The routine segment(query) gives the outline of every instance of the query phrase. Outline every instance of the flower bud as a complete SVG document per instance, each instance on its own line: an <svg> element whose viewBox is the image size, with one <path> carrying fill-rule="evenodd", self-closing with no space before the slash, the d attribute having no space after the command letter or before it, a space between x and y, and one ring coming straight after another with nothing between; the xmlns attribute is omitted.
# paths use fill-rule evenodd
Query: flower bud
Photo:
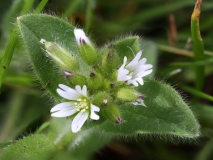
<svg viewBox="0 0 213 160"><path fill-rule="evenodd" d="M64 75L68 78L72 77L73 75L74 77L74 74L68 71L64 71Z"/></svg>
<svg viewBox="0 0 213 160"><path fill-rule="evenodd" d="M110 80L105 78L103 81L102 89L106 91L111 91L113 87L114 89L115 85L111 80L110 82Z"/></svg>
<svg viewBox="0 0 213 160"><path fill-rule="evenodd" d="M117 70L119 64L118 61L119 63L119 58L117 54L114 49L108 48L106 49L105 49L102 55L102 70L104 74L111 75L114 70Z"/></svg>
<svg viewBox="0 0 213 160"><path fill-rule="evenodd" d="M91 72L90 71L89 78L88 76L87 81L88 87L94 90L100 89L100 87L102 87L103 82L103 78L99 73Z"/></svg>
<svg viewBox="0 0 213 160"><path fill-rule="evenodd" d="M99 56L97 51L96 49L89 39L85 34L83 30L81 29L74 29L74 33L78 47L79 52L83 60L89 65L94 65L98 63Z"/></svg>
<svg viewBox="0 0 213 160"><path fill-rule="evenodd" d="M51 57L54 62L59 66L60 66L62 70L69 71L73 72L79 69L79 64L76 58L72 55L68 51L57 44L56 44L52 42L47 42L47 41L43 39L42 38L40 42L44 44L45 46L46 51L47 55Z"/></svg>
<svg viewBox="0 0 213 160"><path fill-rule="evenodd" d="M105 107L112 103L113 100L111 96L105 92L100 92L96 94L93 99L92 103L98 106L102 106Z"/></svg>
<svg viewBox="0 0 213 160"><path fill-rule="evenodd" d="M113 81L117 81L117 72L119 71L115 70L114 70L110 77Z"/></svg>
<svg viewBox="0 0 213 160"><path fill-rule="evenodd" d="M105 118L109 119L114 122L118 124L121 124L120 112L118 108L119 107L114 104L112 104L108 105L105 109L104 107L101 111L101 113Z"/></svg>
<svg viewBox="0 0 213 160"><path fill-rule="evenodd" d="M135 90L131 88L120 88L117 93L117 98L124 101L134 101L139 98L137 97L141 94Z"/></svg>
<svg viewBox="0 0 213 160"><path fill-rule="evenodd" d="M74 74L74 75L70 77L70 81L74 86L78 85L82 86L87 84L86 77L80 74Z"/></svg>

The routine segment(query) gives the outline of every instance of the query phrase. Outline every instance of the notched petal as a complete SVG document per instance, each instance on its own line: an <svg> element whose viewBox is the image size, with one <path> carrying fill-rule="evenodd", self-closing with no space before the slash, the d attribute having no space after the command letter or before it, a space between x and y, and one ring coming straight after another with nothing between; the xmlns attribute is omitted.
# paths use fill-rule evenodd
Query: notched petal
<svg viewBox="0 0 213 160"><path fill-rule="evenodd" d="M89 115L89 113L87 112L79 112L73 120L71 126L71 130L75 133L79 131L87 119Z"/></svg>
<svg viewBox="0 0 213 160"><path fill-rule="evenodd" d="M99 115L98 115L94 112L99 112L100 110L100 108L92 104L91 107L91 109L90 118L94 120L98 120L99 119Z"/></svg>

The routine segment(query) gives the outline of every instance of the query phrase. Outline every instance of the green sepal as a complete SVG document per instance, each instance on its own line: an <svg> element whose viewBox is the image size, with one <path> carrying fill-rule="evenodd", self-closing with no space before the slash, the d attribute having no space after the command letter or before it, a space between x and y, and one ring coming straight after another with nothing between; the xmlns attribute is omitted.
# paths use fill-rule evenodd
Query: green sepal
<svg viewBox="0 0 213 160"><path fill-rule="evenodd" d="M113 124L116 123L120 124L121 123L121 119L120 116L121 118L120 112L117 105L113 103L109 104L108 105L101 108L102 110L100 112L100 116L101 116L111 121Z"/></svg>
<svg viewBox="0 0 213 160"><path fill-rule="evenodd" d="M112 89L112 87L113 89L115 85L113 81L109 81L111 80L105 78L103 81L103 84L102 89L106 91L111 91Z"/></svg>
<svg viewBox="0 0 213 160"><path fill-rule="evenodd" d="M139 92L132 88L120 88L117 93L117 98L123 101L135 101L138 97L140 94Z"/></svg>
<svg viewBox="0 0 213 160"><path fill-rule="evenodd" d="M72 75L69 79L70 79L70 81L73 86L73 87L77 85L80 85L82 88L83 85L87 85L87 81L85 76L82 75L77 73L77 74Z"/></svg>
<svg viewBox="0 0 213 160"><path fill-rule="evenodd" d="M113 72L113 71L117 69L119 64L119 58L116 52L115 53L115 49L110 48L106 48L103 52L102 57L101 69L103 74L106 76L104 77L109 77Z"/></svg>
<svg viewBox="0 0 213 160"><path fill-rule="evenodd" d="M133 37L128 37L120 40L116 42L115 43L115 47L116 51L120 57L122 57L126 56L128 60L129 60L133 59L134 55L136 55L139 51L139 36L131 36ZM123 59L120 60L122 60L121 63L123 62Z"/></svg>
<svg viewBox="0 0 213 160"><path fill-rule="evenodd" d="M80 44L80 46L78 46L78 49L80 54L82 58L87 64L92 66L98 64L99 56L98 52L95 47L88 45L90 44L84 43L86 44Z"/></svg>
<svg viewBox="0 0 213 160"><path fill-rule="evenodd" d="M39 42L44 41L45 41L44 43L46 51L46 54L51 57L56 64L61 67L62 70L73 72L77 71L79 68L79 64L77 60L73 55L73 54L67 51L66 49L55 43L46 41L47 40L42 40Z"/></svg>
<svg viewBox="0 0 213 160"><path fill-rule="evenodd" d="M96 94L93 99L92 102L94 104L97 106L101 106L99 107L105 106L103 107L108 106L108 104L112 103L113 98L112 100L112 98L108 93L104 92L100 92Z"/></svg>
<svg viewBox="0 0 213 160"><path fill-rule="evenodd" d="M117 79L118 71L116 70L114 70L113 73L112 73L110 78L117 83L118 82Z"/></svg>
<svg viewBox="0 0 213 160"><path fill-rule="evenodd" d="M89 76L87 78L87 82L89 90L94 91L95 91L101 88L103 84L103 78L99 73L91 72Z"/></svg>

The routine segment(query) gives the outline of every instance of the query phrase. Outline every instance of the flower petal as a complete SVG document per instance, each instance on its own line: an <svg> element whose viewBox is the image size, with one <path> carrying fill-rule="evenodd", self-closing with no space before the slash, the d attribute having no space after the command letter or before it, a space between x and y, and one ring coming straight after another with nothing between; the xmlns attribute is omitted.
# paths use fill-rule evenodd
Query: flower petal
<svg viewBox="0 0 213 160"><path fill-rule="evenodd" d="M119 69L117 75L118 73L117 78L117 80L120 81L126 81L132 78L133 77L128 75L129 73L129 71L127 69L121 68Z"/></svg>
<svg viewBox="0 0 213 160"><path fill-rule="evenodd" d="M144 66L144 65L147 60L148 59L144 58L142 59L135 65L130 67L126 66L127 69L131 71L135 72L135 70L136 70L142 66Z"/></svg>
<svg viewBox="0 0 213 160"><path fill-rule="evenodd" d="M132 77L127 74L129 74L129 70L128 70L124 68L126 64L127 60L127 58L125 55L124 60L124 61L121 67L118 69L117 78L118 81L126 81L132 78Z"/></svg>
<svg viewBox="0 0 213 160"><path fill-rule="evenodd" d="M65 109L70 108L71 108L75 107L73 102L62 102L64 103L60 103L54 106L50 111L51 112L53 112Z"/></svg>
<svg viewBox="0 0 213 160"><path fill-rule="evenodd" d="M85 84L82 89L82 91L83 95L87 97L87 88Z"/></svg>
<svg viewBox="0 0 213 160"><path fill-rule="evenodd" d="M133 67L138 64L140 58L142 54L142 51L139 51L134 58L126 67L129 68Z"/></svg>
<svg viewBox="0 0 213 160"><path fill-rule="evenodd" d="M128 84L132 84L137 87L138 86L138 82L134 79L130 79L132 80L128 80L127 83Z"/></svg>
<svg viewBox="0 0 213 160"><path fill-rule="evenodd" d="M137 68L136 67L136 72L140 72L140 71L144 70L144 71L152 68L153 66L150 64L144 64L146 65L142 65Z"/></svg>
<svg viewBox="0 0 213 160"><path fill-rule="evenodd" d="M84 85L81 90L81 87L78 85L77 84L75 88L76 90L79 94L84 96L87 97L87 89L86 85Z"/></svg>
<svg viewBox="0 0 213 160"><path fill-rule="evenodd" d="M86 86L84 85L81 90L81 87L78 85L76 85L75 88L76 90L79 94L87 97L85 93L87 90Z"/></svg>
<svg viewBox="0 0 213 160"><path fill-rule="evenodd" d="M78 99L79 96L73 95L75 94L70 94L70 93L62 90L58 88L57 90L56 90L59 95L64 98L70 100L74 100Z"/></svg>
<svg viewBox="0 0 213 160"><path fill-rule="evenodd" d="M52 112L51 116L56 117L65 117L75 114L77 112L76 107L75 107L73 102L66 102L58 104L52 108L50 112Z"/></svg>
<svg viewBox="0 0 213 160"><path fill-rule="evenodd" d="M79 112L73 120L71 126L72 131L75 133L79 131L87 119L89 115L89 113L87 112Z"/></svg>
<svg viewBox="0 0 213 160"><path fill-rule="evenodd" d="M91 110L94 111L99 112L100 110L100 108L99 107L92 104L91 105Z"/></svg>
<svg viewBox="0 0 213 160"><path fill-rule="evenodd" d="M99 115L98 115L94 112L99 112L100 110L100 108L92 104L91 105L91 109L90 118L94 120L98 120L99 119Z"/></svg>
<svg viewBox="0 0 213 160"><path fill-rule="evenodd" d="M151 68L150 70L144 71L140 73L137 74L136 77L145 77L145 76L150 74L153 70Z"/></svg>
<svg viewBox="0 0 213 160"><path fill-rule="evenodd" d="M136 79L140 84L141 85L145 84L144 83L143 79L140 77Z"/></svg>
<svg viewBox="0 0 213 160"><path fill-rule="evenodd" d="M75 90L65 85L61 84L59 84L59 87L61 87L56 90L61 97L71 100L75 100L79 98L80 96L80 94Z"/></svg>
<svg viewBox="0 0 213 160"><path fill-rule="evenodd" d="M73 99L75 96L77 100L78 99L80 95L76 90L69 87L65 85L61 84L59 84L59 87L65 91L66 92L73 96Z"/></svg>

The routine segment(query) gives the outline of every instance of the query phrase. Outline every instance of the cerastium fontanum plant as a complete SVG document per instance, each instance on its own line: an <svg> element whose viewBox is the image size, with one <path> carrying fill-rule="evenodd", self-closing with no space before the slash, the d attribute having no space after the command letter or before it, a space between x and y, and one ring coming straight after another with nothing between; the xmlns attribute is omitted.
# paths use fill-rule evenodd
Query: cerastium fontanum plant
<svg viewBox="0 0 213 160"><path fill-rule="evenodd" d="M162 82L147 78L152 71L152 64L147 64L146 59L142 54L140 47L138 36L130 36L111 42L99 49L83 30L73 26L67 22L59 18L44 14L32 14L19 17L17 21L21 35L28 51L31 63L39 80L43 86L55 100L55 105L51 110L51 116L71 120L71 128L72 132L77 132L88 129L95 128L104 133L108 133L118 135L134 135L139 133L167 135L175 135L181 137L187 137L191 138L199 135L198 126L197 122L193 114L181 97L172 87Z"/></svg>
<svg viewBox="0 0 213 160"><path fill-rule="evenodd" d="M63 84L59 84L59 87L56 92L63 98L63 103L60 103L51 109L51 116L56 117L75 117L72 122L72 126L71 127L73 132L78 132L87 119L98 120L100 117L94 112L99 112L100 110L104 110L103 116L119 124L122 123L119 110L118 109L118 105L123 105L128 103L139 106L145 106L143 99L145 96L141 93L137 91L137 87L144 84L143 77L151 73L152 71L152 65L146 63L146 58L142 58L142 51L139 51L132 60L127 61L127 56L119 57L117 52L116 52L114 44L110 44L103 52L102 55L85 34L83 30L75 28L74 33L79 53L86 64L91 68L92 68L90 74L82 74L79 68L80 65L76 58L70 53L60 46L52 42L48 42L43 39L39 41L45 45L45 51L50 58L62 69L65 75L71 83L67 86ZM122 64L121 59L124 59Z"/></svg>
<svg viewBox="0 0 213 160"><path fill-rule="evenodd" d="M153 65L146 62L147 58L143 56L140 46L139 36L128 36L115 41L110 42L101 48L97 48L93 41L87 36L83 30L73 26L65 20L45 14L28 14L17 18L17 23L19 31L25 45L32 66L38 79L55 103L50 111L52 117L56 117L51 120L50 127L53 127L49 131L48 136L51 142L58 146L53 150L71 150L80 139L88 139L94 137L101 136L107 139L107 137L120 136L150 135L173 136L185 138L194 138L199 136L199 126L192 112L182 98L171 86L153 79L153 76L149 77L153 70ZM33 136L28 138L30 144L34 143ZM32 153L37 151L33 148ZM41 139L45 138L42 135Z"/></svg>

